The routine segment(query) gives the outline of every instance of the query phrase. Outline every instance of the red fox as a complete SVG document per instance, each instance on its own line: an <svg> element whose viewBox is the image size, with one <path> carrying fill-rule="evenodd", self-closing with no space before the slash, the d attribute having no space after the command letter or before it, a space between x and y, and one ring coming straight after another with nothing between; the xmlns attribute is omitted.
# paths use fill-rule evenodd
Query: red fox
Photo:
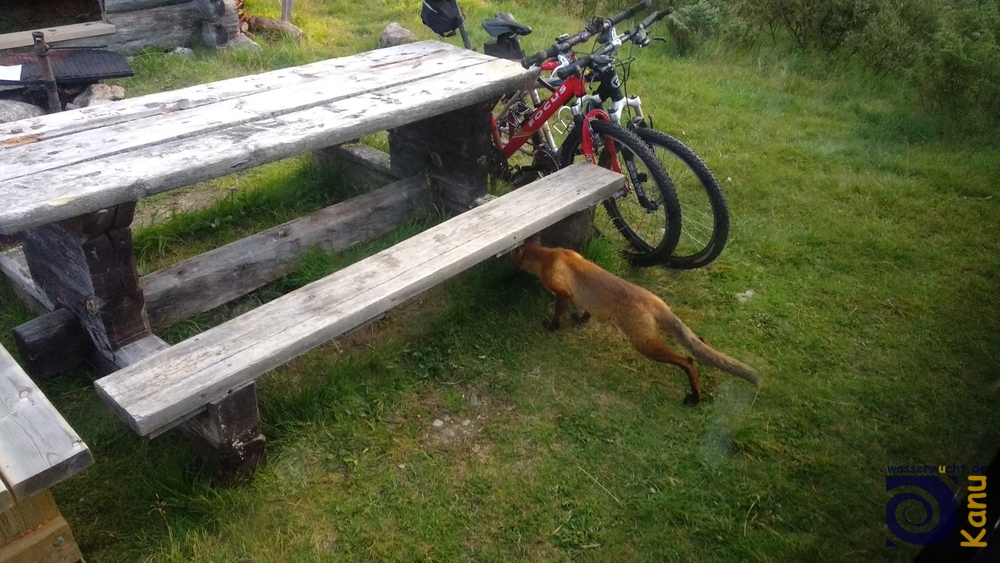
<svg viewBox="0 0 1000 563"><path fill-rule="evenodd" d="M680 320L660 298L645 289L630 283L609 273L572 250L542 247L537 237L530 238L520 247L511 252L510 257L514 265L538 276L544 286L556 295L554 316L542 323L549 331L559 329L561 320L571 302L583 313L573 318L580 324L587 322L591 316L611 322L623 332L637 351L655 361L676 365L687 373L692 391L684 400L685 404L696 405L701 399L700 379L694 361L674 351L661 339L660 331L666 331L702 362L738 376L757 386L761 385L762 379L756 370L713 349Z"/></svg>

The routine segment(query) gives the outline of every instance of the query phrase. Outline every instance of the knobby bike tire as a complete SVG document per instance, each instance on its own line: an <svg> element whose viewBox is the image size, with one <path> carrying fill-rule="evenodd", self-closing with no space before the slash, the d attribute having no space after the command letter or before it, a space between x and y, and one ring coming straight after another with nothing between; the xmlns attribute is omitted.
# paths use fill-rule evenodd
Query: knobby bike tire
<svg viewBox="0 0 1000 563"><path fill-rule="evenodd" d="M697 155L679 140L663 132L644 127L630 129L642 140L650 145L657 159L668 174L680 202L682 217L680 241L665 265L677 269L693 269L706 266L719 256L727 243L730 226L729 210L725 197L714 175Z"/></svg>
<svg viewBox="0 0 1000 563"><path fill-rule="evenodd" d="M604 200L603 205L615 229L626 241L622 252L631 265L645 267L665 263L673 252L681 235L681 218L680 205L670 179L648 146L635 135L616 124L595 119L590 122L590 128L604 140L604 146L613 141L622 172L626 177L625 195ZM560 148L561 167L566 167L584 157L581 151L582 138L581 133L582 125L572 129ZM645 209L638 198L625 162L630 162L635 165L648 197L656 205L654 210ZM602 147L598 156L599 165L611 169L609 153Z"/></svg>

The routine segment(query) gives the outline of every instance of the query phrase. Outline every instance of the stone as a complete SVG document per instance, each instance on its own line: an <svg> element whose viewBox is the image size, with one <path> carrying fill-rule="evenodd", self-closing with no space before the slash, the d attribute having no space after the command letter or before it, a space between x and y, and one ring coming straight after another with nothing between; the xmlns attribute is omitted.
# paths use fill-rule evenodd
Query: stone
<svg viewBox="0 0 1000 563"><path fill-rule="evenodd" d="M203 44L210 49L219 49L227 47L230 42L229 33L225 26L219 22L204 20L202 26L201 36Z"/></svg>
<svg viewBox="0 0 1000 563"><path fill-rule="evenodd" d="M443 426L445 422L439 419L437 419L433 421L432 425L437 428L439 428Z"/></svg>
<svg viewBox="0 0 1000 563"><path fill-rule="evenodd" d="M413 32L402 27L397 22L391 22L386 27L379 38L378 44L378 48L383 48L416 42L417 38Z"/></svg>
<svg viewBox="0 0 1000 563"><path fill-rule="evenodd" d="M180 57L180 58L189 59L193 58L195 54L191 48L185 47L178 47L169 52L169 54Z"/></svg>
<svg viewBox="0 0 1000 563"><path fill-rule="evenodd" d="M27 103L13 100L6 100L0 99L0 123L3 123L36 117L47 114L44 108Z"/></svg>
<svg viewBox="0 0 1000 563"><path fill-rule="evenodd" d="M117 85L113 86L105 84L98 83L91 85L74 99L72 102L77 108L106 104L124 99L125 95L125 91L123 87Z"/></svg>
<svg viewBox="0 0 1000 563"><path fill-rule="evenodd" d="M243 51L263 52L263 48L243 33L239 33L232 38L226 46L228 48Z"/></svg>

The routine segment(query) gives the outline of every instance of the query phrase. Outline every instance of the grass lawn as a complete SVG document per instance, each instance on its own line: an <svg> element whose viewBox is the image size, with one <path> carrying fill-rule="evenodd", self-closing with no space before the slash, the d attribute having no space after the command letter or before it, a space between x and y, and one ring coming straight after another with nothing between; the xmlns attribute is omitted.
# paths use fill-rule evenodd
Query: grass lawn
<svg viewBox="0 0 1000 563"><path fill-rule="evenodd" d="M757 368L766 380L759 394L742 380L709 368L703 370L704 402L695 409L683 406L687 380L679 370L641 359L612 327L595 324L550 334L540 326L552 303L537 281L500 260L489 261L399 308L371 327L322 346L260 379L258 390L270 464L246 487L214 487L177 432L142 441L103 405L90 386L97 374L83 369L40 385L94 452L96 465L53 490L88 561L506 560L559 561L908 561L914 547L886 548L886 465L989 462L1000 443L1000 323L995 300L1000 291L1000 142L997 133L959 134L945 119L928 115L896 86L764 48L747 52L712 47L682 59L659 43L639 53L630 86L660 127L691 146L718 176L731 206L733 227L728 247L716 262L700 271L630 270L599 244L592 255L605 266L656 293L713 346ZM121 83L134 95L375 48L378 32L393 19L427 39L415 1L298 0L295 20L310 36L308 43L264 42L264 54L201 53L189 61L148 53L132 60L137 76ZM146 272L330 203L342 192L336 180L310 168L308 159L293 159L219 181L234 194L211 209L181 215L135 234L142 269ZM333 257L312 252L291 277L232 305L170 328L161 335L174 342L414 233L424 225L408 225L382 241ZM504 8L537 30L525 45L534 51L560 33L577 31L580 20L554 4L464 1L474 44L483 44L478 21ZM0 343L14 351L9 329L31 318L0 281ZM250 11L275 16L279 3L254 0Z"/></svg>

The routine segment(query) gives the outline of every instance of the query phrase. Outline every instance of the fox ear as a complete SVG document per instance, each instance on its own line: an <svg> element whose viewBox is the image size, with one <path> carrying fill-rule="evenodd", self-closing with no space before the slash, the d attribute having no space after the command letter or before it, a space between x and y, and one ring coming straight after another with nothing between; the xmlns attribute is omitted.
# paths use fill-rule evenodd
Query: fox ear
<svg viewBox="0 0 1000 563"><path fill-rule="evenodd" d="M540 234L535 234L525 239L524 243L527 244L540 244Z"/></svg>

